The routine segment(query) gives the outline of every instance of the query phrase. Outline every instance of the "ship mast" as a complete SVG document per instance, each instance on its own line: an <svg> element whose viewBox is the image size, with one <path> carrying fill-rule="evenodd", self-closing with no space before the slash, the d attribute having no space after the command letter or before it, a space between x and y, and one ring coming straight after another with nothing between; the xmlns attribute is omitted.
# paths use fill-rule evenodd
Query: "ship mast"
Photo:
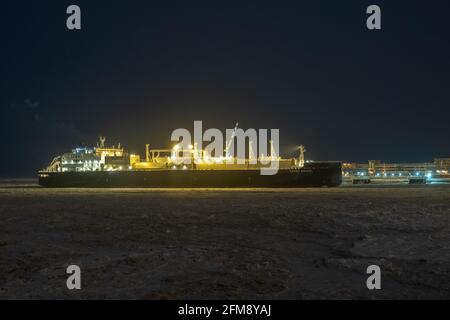
<svg viewBox="0 0 450 320"><path fill-rule="evenodd" d="M300 145L299 148L299 152L298 167L301 168L304 166L305 161L304 154L306 151L305 147L302 145Z"/></svg>
<svg viewBox="0 0 450 320"><path fill-rule="evenodd" d="M277 159L277 155L276 151L274 147L273 140L270 140L270 157L271 161L276 161Z"/></svg>
<svg viewBox="0 0 450 320"><path fill-rule="evenodd" d="M100 144L100 148L104 148L105 147L105 143L106 139L104 136L100 136L99 138Z"/></svg>
<svg viewBox="0 0 450 320"><path fill-rule="evenodd" d="M149 144L146 144L146 161L147 163L151 160L150 159Z"/></svg>

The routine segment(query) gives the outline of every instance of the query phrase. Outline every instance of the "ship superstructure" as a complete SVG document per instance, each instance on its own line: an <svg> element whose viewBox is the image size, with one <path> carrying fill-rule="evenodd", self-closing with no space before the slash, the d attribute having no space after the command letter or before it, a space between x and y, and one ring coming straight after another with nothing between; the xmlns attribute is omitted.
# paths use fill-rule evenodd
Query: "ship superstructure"
<svg viewBox="0 0 450 320"><path fill-rule="evenodd" d="M105 147L105 138L100 136L100 141L97 145L97 147L76 147L69 152L55 158L49 166L43 171L52 172L74 172L97 171L102 171L109 167L113 167L119 170L126 169L131 169L129 164L130 160L128 155L120 145L109 147Z"/></svg>
<svg viewBox="0 0 450 320"><path fill-rule="evenodd" d="M146 170L159 169L179 169L184 170L188 169L205 170L221 170L252 169L259 170L264 162L277 161L280 169L289 169L302 168L305 163L304 155L305 149L302 145L299 148L299 155L298 159L284 159L276 155L271 140L271 152L269 156L252 157L253 152L250 147L249 157L245 159L239 159L231 155L228 150L228 145L224 156L215 157L207 154L205 150L198 150L195 144L183 149L178 143L172 149L150 149L148 144L146 145L145 158L141 159L140 155L134 154L130 154L120 146L105 147L105 138L100 136L100 143L95 147L78 147L69 152L55 158L49 166L42 171L51 172L71 172L104 171Z"/></svg>

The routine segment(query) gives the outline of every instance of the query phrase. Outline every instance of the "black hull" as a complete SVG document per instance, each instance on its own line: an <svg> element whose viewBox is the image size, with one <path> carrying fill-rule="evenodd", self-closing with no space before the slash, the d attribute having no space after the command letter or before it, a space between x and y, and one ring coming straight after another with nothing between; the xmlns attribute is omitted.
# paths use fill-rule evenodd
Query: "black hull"
<svg viewBox="0 0 450 320"><path fill-rule="evenodd" d="M338 186L342 183L341 164L327 163L306 166L302 169L288 170L279 170L276 175L261 175L260 170L162 170L140 171L114 171L76 172L39 172L39 184L44 187L78 187L101 188L216 188L277 187L281 188L296 187L305 187Z"/></svg>

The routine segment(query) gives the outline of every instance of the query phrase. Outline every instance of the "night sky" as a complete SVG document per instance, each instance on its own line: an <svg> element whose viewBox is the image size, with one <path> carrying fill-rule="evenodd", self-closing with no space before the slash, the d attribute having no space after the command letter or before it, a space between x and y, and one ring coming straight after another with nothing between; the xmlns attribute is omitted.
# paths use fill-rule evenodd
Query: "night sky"
<svg viewBox="0 0 450 320"><path fill-rule="evenodd" d="M450 5L448 1L211 1L74 1L8 1L0 5L0 86L1 138L0 177L31 176L50 162L54 156L70 150L78 144L96 145L98 134L106 135L109 144L121 143L131 151L144 153L145 142L154 147L169 147L171 130L183 127L191 129L195 120L203 120L204 128L232 128L237 120L242 128L280 128L281 154L294 155L294 146L304 144L307 148L307 159L365 161L369 159L397 162L431 161L436 157L450 157L450 36ZM366 27L366 7L376 3L382 8L382 31L369 31ZM66 7L71 4L80 5L82 12L82 31L69 31L66 27Z"/></svg>

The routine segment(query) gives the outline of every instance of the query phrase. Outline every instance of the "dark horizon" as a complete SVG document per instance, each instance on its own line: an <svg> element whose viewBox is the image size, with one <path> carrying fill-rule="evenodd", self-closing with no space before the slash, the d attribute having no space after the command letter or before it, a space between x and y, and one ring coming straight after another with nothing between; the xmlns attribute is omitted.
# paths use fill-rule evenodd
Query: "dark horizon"
<svg viewBox="0 0 450 320"><path fill-rule="evenodd" d="M282 155L294 155L293 146L306 144L308 159L360 162L377 159L387 162L431 162L434 158L449 157L450 117L449 71L450 41L448 35L448 2L411 1L399 3L384 1L352 1L345 4L323 1L301 3L292 1L274 3L261 1L208 3L204 2L177 2L152 4L146 1L120 2L63 1L56 3L29 3L19 2L3 4L1 24L1 134L3 149L0 166L0 177L29 177L45 166L58 154L69 151L79 143L95 145L99 135L105 135L109 144L120 143L131 151L143 154L146 142L153 148L170 146L170 133L177 128L192 128L194 120L203 120L204 128L232 128L237 120L242 128L279 128ZM370 31L365 28L366 7L375 3L382 8L382 31ZM67 31L65 10L70 3L80 5L82 12L82 30Z"/></svg>

